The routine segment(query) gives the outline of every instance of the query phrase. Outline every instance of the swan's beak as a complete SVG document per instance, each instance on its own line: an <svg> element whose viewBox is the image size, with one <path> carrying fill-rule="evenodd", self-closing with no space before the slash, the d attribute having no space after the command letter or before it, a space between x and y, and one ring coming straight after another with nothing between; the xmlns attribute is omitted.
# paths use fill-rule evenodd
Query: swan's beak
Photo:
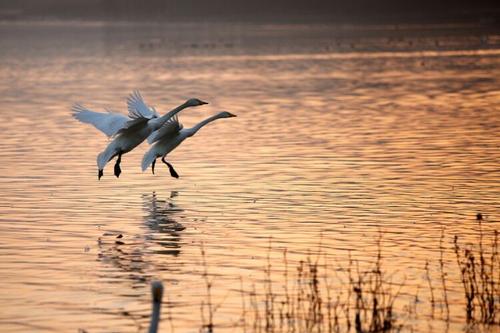
<svg viewBox="0 0 500 333"><path fill-rule="evenodd" d="M210 104L208 102L202 101L200 99L200 104L202 105L206 104Z"/></svg>
<svg viewBox="0 0 500 333"><path fill-rule="evenodd" d="M229 112L229 117L237 117L237 115L230 113Z"/></svg>

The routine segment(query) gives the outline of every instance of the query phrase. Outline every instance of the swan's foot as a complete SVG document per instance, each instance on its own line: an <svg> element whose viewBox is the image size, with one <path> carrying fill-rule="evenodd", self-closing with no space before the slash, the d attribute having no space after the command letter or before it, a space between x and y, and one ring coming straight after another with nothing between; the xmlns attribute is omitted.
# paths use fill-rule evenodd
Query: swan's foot
<svg viewBox="0 0 500 333"><path fill-rule="evenodd" d="M118 179L121 173L121 169L119 165L120 164L115 164L114 170L114 174Z"/></svg>
<svg viewBox="0 0 500 333"><path fill-rule="evenodd" d="M114 174L118 179L121 173L120 162L121 164L121 153L120 155L119 153L118 158L114 167Z"/></svg>
<svg viewBox="0 0 500 333"><path fill-rule="evenodd" d="M171 176L175 178L179 178L179 175L178 174L170 163L165 160L165 157L163 157L162 160L162 162L166 164L168 166Z"/></svg>
<svg viewBox="0 0 500 333"><path fill-rule="evenodd" d="M100 169L98 171L98 180L100 180L100 179L103 175L103 171L104 170Z"/></svg>
<svg viewBox="0 0 500 333"><path fill-rule="evenodd" d="M156 160L157 159L153 160L151 168L152 172L153 175L154 173L154 171Z"/></svg>
<svg viewBox="0 0 500 333"><path fill-rule="evenodd" d="M178 174L170 163L167 162L167 165L169 169L171 176L175 178L179 178L179 175Z"/></svg>

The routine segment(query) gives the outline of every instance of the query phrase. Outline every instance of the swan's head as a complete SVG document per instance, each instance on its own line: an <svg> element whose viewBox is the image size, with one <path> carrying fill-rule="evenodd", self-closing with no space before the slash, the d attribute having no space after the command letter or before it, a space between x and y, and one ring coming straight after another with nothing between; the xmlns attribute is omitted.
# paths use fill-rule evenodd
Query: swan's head
<svg viewBox="0 0 500 333"><path fill-rule="evenodd" d="M235 117L237 116L229 112L225 111L219 113L219 118L226 118Z"/></svg>
<svg viewBox="0 0 500 333"><path fill-rule="evenodd" d="M185 104L189 107L204 105L204 104L208 104L208 103L199 99L195 98L190 98L192 99L187 100Z"/></svg>

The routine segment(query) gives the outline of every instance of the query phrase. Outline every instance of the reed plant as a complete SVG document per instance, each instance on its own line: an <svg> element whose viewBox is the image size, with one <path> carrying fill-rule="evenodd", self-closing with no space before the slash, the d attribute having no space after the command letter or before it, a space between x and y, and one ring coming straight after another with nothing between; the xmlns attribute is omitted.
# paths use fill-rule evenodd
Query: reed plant
<svg viewBox="0 0 500 333"><path fill-rule="evenodd" d="M397 286L397 291L393 290L395 285L388 278L382 266L382 258L381 247L379 242L377 257L368 269L362 270L358 262L349 258L349 266L341 269L336 267L335 272L343 272L343 278L328 268L332 265L320 250L314 255L310 254L290 272L286 249L283 253L283 260L282 285L277 287L273 281L274 273L269 254L264 273L264 283L260 292L256 291L255 284L250 291L241 290L242 302L246 317L252 320L242 319L243 331L263 333L339 333L344 332L369 333L398 331L402 326L398 324L394 312L394 304L404 283ZM344 288L335 288L340 283ZM247 325L251 321L252 325Z"/></svg>
<svg viewBox="0 0 500 333"><path fill-rule="evenodd" d="M377 253L372 262L367 265L363 265L348 254L347 264L341 264L328 258L321 248L291 266L288 258L289 254L286 248L282 253L282 265L273 268L271 257L273 250L270 242L262 283L253 282L248 288L240 277L241 314L238 324L244 333L363 333L396 332L401 331L405 326L403 319L412 317L416 318L419 287L413 297L414 301L406 307L407 311L394 306L406 281L392 282L392 276L383 266L381 235L377 241ZM464 245L456 235L453 240L453 249L459 269L464 298L466 321L473 324L500 325L500 257L498 251L498 231L485 235L482 226L483 220L478 219L479 227L479 236L476 244ZM426 284L429 289L431 314L429 319L441 319L449 324L450 320L449 288L448 271L451 267L445 265L445 230L442 228L439 243L440 254L435 263L431 260L425 262ZM202 243L201 249L203 270L202 277L206 287L206 301L201 302L202 324L202 332L211 333L215 331L214 317L219 305L212 304L212 294L213 282L208 272L205 250ZM433 281L430 272L430 265L436 265L439 269L439 281ZM441 310L441 318L435 318L435 309L438 305Z"/></svg>
<svg viewBox="0 0 500 333"><path fill-rule="evenodd" d="M460 244L458 235L454 237L454 249L459 270L464 293L466 318L467 322L486 324L500 324L500 258L498 254L498 231L494 229L490 244L485 244L484 239L484 234L482 226L482 219L478 218L479 230L479 237L477 246Z"/></svg>

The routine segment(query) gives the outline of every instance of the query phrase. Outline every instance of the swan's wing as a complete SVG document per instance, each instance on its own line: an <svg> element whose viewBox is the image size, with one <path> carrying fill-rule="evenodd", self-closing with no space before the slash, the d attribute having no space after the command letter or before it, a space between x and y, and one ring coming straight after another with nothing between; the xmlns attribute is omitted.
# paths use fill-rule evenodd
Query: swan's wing
<svg viewBox="0 0 500 333"><path fill-rule="evenodd" d="M129 119L119 131L114 135L122 135L128 132L128 133L133 132L139 128L146 125L150 119L158 117L158 115L154 108L148 106L144 101L139 91L134 91L127 99L127 103L129 114Z"/></svg>
<svg viewBox="0 0 500 333"><path fill-rule="evenodd" d="M132 119L124 115L117 113L109 112L109 111L105 113L95 112L79 104L75 104L72 108L73 113L73 117L81 122L90 124L94 126L105 134L109 137L113 136L121 129Z"/></svg>
<svg viewBox="0 0 500 333"><path fill-rule="evenodd" d="M127 98L127 102L129 117L135 119L139 118L143 118L150 119L158 117L158 115L155 109L147 105L144 101L140 93L136 90Z"/></svg>
<svg viewBox="0 0 500 333"><path fill-rule="evenodd" d="M183 127L183 126L179 121L177 116L174 116L164 123L161 128L151 134L147 139L149 144L151 144L159 140L171 138L176 136Z"/></svg>
<svg viewBox="0 0 500 333"><path fill-rule="evenodd" d="M132 119L126 122L123 127L118 130L115 135L116 136L121 135L126 133L130 133L134 132L140 128L140 127L147 126L147 122L150 120L141 116L140 118Z"/></svg>

